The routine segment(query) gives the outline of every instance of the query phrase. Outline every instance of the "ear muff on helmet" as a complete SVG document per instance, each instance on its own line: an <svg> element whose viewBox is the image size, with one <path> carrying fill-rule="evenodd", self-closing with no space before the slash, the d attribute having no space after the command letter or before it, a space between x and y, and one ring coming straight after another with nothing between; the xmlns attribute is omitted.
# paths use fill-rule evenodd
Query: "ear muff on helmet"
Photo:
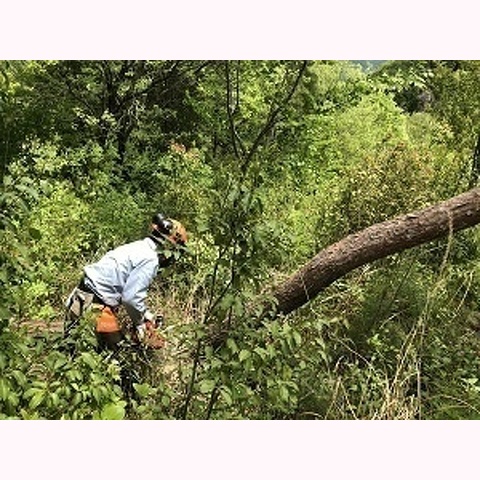
<svg viewBox="0 0 480 480"><path fill-rule="evenodd" d="M155 226L152 231L152 235L157 238L162 238L162 234L168 236L172 233L173 228L173 224L171 220L167 218L161 213L158 213L153 216L151 221Z"/></svg>

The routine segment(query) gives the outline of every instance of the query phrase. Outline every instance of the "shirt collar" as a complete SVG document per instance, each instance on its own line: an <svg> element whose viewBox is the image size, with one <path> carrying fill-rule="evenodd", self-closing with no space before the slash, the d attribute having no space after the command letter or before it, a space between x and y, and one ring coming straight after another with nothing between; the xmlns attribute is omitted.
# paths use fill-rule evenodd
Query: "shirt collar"
<svg viewBox="0 0 480 480"><path fill-rule="evenodd" d="M144 239L148 245L153 249L151 250L157 251L157 246L158 246L156 242L150 238L148 237L147 237Z"/></svg>

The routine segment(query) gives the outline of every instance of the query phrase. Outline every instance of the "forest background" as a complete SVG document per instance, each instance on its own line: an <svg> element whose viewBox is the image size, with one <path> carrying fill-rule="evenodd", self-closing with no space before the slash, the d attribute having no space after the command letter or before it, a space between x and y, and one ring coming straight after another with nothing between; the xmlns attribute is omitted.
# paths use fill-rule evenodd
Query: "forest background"
<svg viewBox="0 0 480 480"><path fill-rule="evenodd" d="M0 262L0 410L1 418L251 419L478 419L480 410L478 288L478 230L473 228L364 266L338 280L306 305L288 315L257 319L256 306L268 299L272 289L323 248L367 226L444 200L476 186L479 172L480 61L368 61L0 61ZM158 210L181 220L190 232L189 255L159 277L151 289L150 306L166 316L167 348L145 360L128 351L122 359L95 352L90 325L78 332L78 353L72 358L60 348L64 299L80 278L82 266L121 243L145 236L150 215ZM127 398L119 383L125 361L134 371L134 395Z"/></svg>

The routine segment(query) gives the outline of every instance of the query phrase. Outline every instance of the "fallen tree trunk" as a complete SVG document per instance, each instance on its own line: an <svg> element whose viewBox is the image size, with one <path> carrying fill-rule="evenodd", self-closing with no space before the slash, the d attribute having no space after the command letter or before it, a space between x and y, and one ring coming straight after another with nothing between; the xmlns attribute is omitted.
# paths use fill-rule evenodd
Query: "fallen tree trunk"
<svg viewBox="0 0 480 480"><path fill-rule="evenodd" d="M310 261L275 289L273 293L277 303L275 309L277 313L288 314L311 300L322 290L344 275L362 265L445 236L480 223L480 188L475 188L467 192L430 207L407 214L369 227L359 232L350 235L321 251Z"/></svg>

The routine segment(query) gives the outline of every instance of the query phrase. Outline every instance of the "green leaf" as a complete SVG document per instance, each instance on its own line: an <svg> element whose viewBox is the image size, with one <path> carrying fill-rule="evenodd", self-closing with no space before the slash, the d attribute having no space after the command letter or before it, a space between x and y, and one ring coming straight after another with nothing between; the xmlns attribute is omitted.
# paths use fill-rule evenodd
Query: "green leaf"
<svg viewBox="0 0 480 480"><path fill-rule="evenodd" d="M223 298L220 303L221 308L225 310L229 308L233 305L235 301L235 297L233 294L229 293L227 293Z"/></svg>
<svg viewBox="0 0 480 480"><path fill-rule="evenodd" d="M267 356L267 352L264 348L258 347L256 347L255 346L254 351L262 360L265 360Z"/></svg>
<svg viewBox="0 0 480 480"><path fill-rule="evenodd" d="M210 393L214 388L216 383L214 380L208 379L206 379L202 381L199 386L199 389L201 393Z"/></svg>
<svg viewBox="0 0 480 480"><path fill-rule="evenodd" d="M125 415L125 410L126 402L120 401L116 403L111 403L104 406L101 412L100 418L104 420L120 420L124 419Z"/></svg>
<svg viewBox="0 0 480 480"><path fill-rule="evenodd" d="M268 344L266 349L267 353L270 358L274 358L276 354L275 348L270 344Z"/></svg>
<svg viewBox="0 0 480 480"><path fill-rule="evenodd" d="M58 370L67 363L67 359L65 358L57 358L54 363L53 365L53 369L56 370Z"/></svg>
<svg viewBox="0 0 480 480"><path fill-rule="evenodd" d="M234 302L233 305L233 311L236 316L241 317L244 313L244 307L240 298L236 297Z"/></svg>
<svg viewBox="0 0 480 480"><path fill-rule="evenodd" d="M34 240L40 240L42 236L41 233L38 229L31 227L29 228L29 232L31 236Z"/></svg>
<svg viewBox="0 0 480 480"><path fill-rule="evenodd" d="M295 330L293 332L293 338L297 346L300 346L302 342L302 338L299 332Z"/></svg>
<svg viewBox="0 0 480 480"><path fill-rule="evenodd" d="M85 352L81 354L81 357L84 363L92 369L94 369L96 368L97 364L96 360L92 354L88 352Z"/></svg>
<svg viewBox="0 0 480 480"><path fill-rule="evenodd" d="M57 393L54 392L50 394L51 401L53 406L56 407L59 405L60 401L59 397Z"/></svg>
<svg viewBox="0 0 480 480"><path fill-rule="evenodd" d="M36 409L42 402L44 398L44 391L42 390L43 391L39 391L34 395L33 395L29 403L29 407L32 409Z"/></svg>
<svg viewBox="0 0 480 480"><path fill-rule="evenodd" d="M247 350L243 349L243 351L242 349L239 355L239 359L241 363L242 362L251 356L251 352Z"/></svg>
<svg viewBox="0 0 480 480"><path fill-rule="evenodd" d="M227 338L226 344L229 349L232 353L236 353L238 351L238 347L235 341L231 338L229 338L228 340Z"/></svg>
<svg viewBox="0 0 480 480"><path fill-rule="evenodd" d="M289 400L289 392L287 388L283 385L280 385L279 390L280 397L283 401L288 402Z"/></svg>
<svg viewBox="0 0 480 480"><path fill-rule="evenodd" d="M13 407L17 407L19 403L19 399L18 395L14 392L10 392L8 396L7 402Z"/></svg>
<svg viewBox="0 0 480 480"><path fill-rule="evenodd" d="M0 378L0 399L5 400L8 398L9 392L9 385L7 380L6 379Z"/></svg>
<svg viewBox="0 0 480 480"><path fill-rule="evenodd" d="M91 393L93 397L97 403L100 403L101 398L101 394L98 388L92 388L91 391Z"/></svg>
<svg viewBox="0 0 480 480"><path fill-rule="evenodd" d="M15 379L16 380L18 385L21 386L25 385L26 381L27 381L26 377L24 373L18 370L15 370L11 372L11 374Z"/></svg>
<svg viewBox="0 0 480 480"><path fill-rule="evenodd" d="M40 388L33 387L28 389L23 393L24 398L29 399L27 398L32 397L39 392L43 390ZM1 379L0 381L0 386L1 384Z"/></svg>
<svg viewBox="0 0 480 480"><path fill-rule="evenodd" d="M207 358L211 358L213 355L213 348L210 346L206 346L205 349L205 357Z"/></svg>
<svg viewBox="0 0 480 480"><path fill-rule="evenodd" d="M220 394L224 401L230 406L232 405L233 401L230 389L224 386L220 389Z"/></svg>
<svg viewBox="0 0 480 480"><path fill-rule="evenodd" d="M146 397L151 391L151 387L147 384L134 384L134 388L137 393L140 397Z"/></svg>
<svg viewBox="0 0 480 480"><path fill-rule="evenodd" d="M3 355L1 351L0 354L0 370L2 370L6 367L7 361L7 360L4 354ZM1 319L1 315L0 317Z"/></svg>

